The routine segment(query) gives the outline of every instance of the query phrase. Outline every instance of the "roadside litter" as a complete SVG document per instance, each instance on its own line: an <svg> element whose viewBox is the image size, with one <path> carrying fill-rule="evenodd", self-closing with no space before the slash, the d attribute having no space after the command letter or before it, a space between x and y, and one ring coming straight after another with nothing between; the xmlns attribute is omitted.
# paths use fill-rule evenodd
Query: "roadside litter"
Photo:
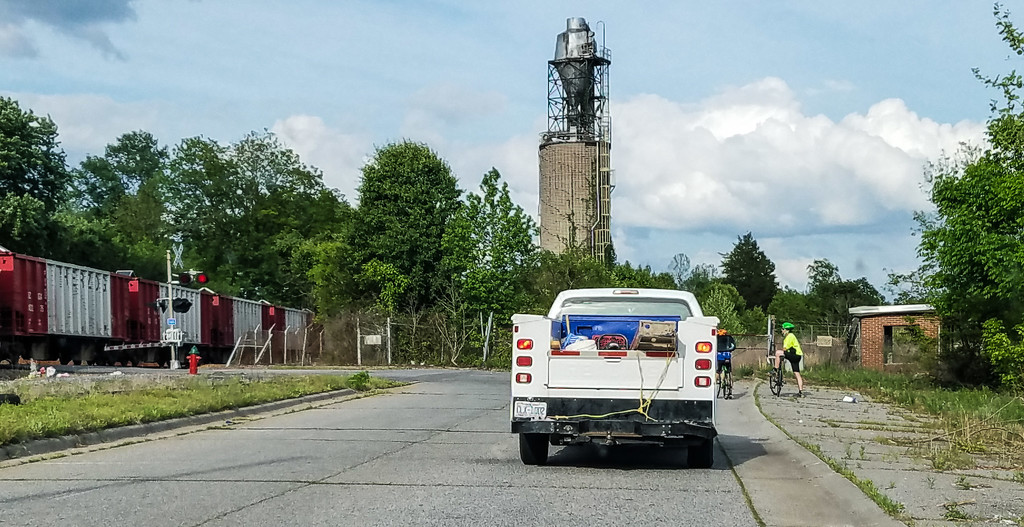
<svg viewBox="0 0 1024 527"><path fill-rule="evenodd" d="M842 401L848 403L856 403L858 402L858 398L856 396L852 395L848 395L843 397Z"/></svg>

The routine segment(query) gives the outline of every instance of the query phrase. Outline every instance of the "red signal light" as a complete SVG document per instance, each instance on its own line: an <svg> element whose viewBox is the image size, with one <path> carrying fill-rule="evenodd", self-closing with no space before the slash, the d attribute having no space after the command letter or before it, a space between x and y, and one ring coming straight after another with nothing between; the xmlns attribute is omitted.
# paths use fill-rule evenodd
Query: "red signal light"
<svg viewBox="0 0 1024 527"><path fill-rule="evenodd" d="M204 284L208 283L208 276L204 273L200 273L195 276L195 278L196 282L200 284Z"/></svg>
<svg viewBox="0 0 1024 527"><path fill-rule="evenodd" d="M533 362L532 357L528 356L518 356L516 360L517 366L522 367L527 367L531 366Z"/></svg>
<svg viewBox="0 0 1024 527"><path fill-rule="evenodd" d="M696 368L699 370L711 370L712 363L710 359L698 359L695 364Z"/></svg>
<svg viewBox="0 0 1024 527"><path fill-rule="evenodd" d="M521 350L531 350L533 346L533 339L518 339L517 344L517 348Z"/></svg>

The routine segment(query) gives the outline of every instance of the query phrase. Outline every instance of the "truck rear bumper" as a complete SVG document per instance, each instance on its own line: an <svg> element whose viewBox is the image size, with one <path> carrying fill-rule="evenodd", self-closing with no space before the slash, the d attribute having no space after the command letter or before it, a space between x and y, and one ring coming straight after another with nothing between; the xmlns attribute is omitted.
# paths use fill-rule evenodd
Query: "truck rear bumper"
<svg viewBox="0 0 1024 527"><path fill-rule="evenodd" d="M639 400L625 399L550 398L524 398L518 397L513 399L513 405L516 400L547 403L547 420L512 419L511 427L512 433L531 433L561 436L567 439L583 435L625 437L651 440L684 439L703 441L718 435L713 423L713 401L691 400L653 400L646 412L650 419L635 411L640 405Z"/></svg>

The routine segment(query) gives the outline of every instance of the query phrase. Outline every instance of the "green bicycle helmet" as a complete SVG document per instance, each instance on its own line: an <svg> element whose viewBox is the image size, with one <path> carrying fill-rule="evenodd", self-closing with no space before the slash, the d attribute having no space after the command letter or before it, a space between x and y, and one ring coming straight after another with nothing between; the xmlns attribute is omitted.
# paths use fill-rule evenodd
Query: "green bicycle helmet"
<svg viewBox="0 0 1024 527"><path fill-rule="evenodd" d="M781 324L781 328L784 329L791 330L795 327L792 323L788 322L785 322Z"/></svg>

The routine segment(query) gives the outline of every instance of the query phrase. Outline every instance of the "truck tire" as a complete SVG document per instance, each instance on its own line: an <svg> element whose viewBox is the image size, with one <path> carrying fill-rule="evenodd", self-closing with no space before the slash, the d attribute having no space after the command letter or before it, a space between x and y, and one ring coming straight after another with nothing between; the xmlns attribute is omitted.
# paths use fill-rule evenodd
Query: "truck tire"
<svg viewBox="0 0 1024 527"><path fill-rule="evenodd" d="M688 449L687 456L688 468L711 468L714 460L714 444L713 439L708 439L697 445L691 445Z"/></svg>
<svg viewBox="0 0 1024 527"><path fill-rule="evenodd" d="M531 434L521 433L519 436L519 447L521 460L526 465L544 465L547 463L549 444L549 437L545 434Z"/></svg>

